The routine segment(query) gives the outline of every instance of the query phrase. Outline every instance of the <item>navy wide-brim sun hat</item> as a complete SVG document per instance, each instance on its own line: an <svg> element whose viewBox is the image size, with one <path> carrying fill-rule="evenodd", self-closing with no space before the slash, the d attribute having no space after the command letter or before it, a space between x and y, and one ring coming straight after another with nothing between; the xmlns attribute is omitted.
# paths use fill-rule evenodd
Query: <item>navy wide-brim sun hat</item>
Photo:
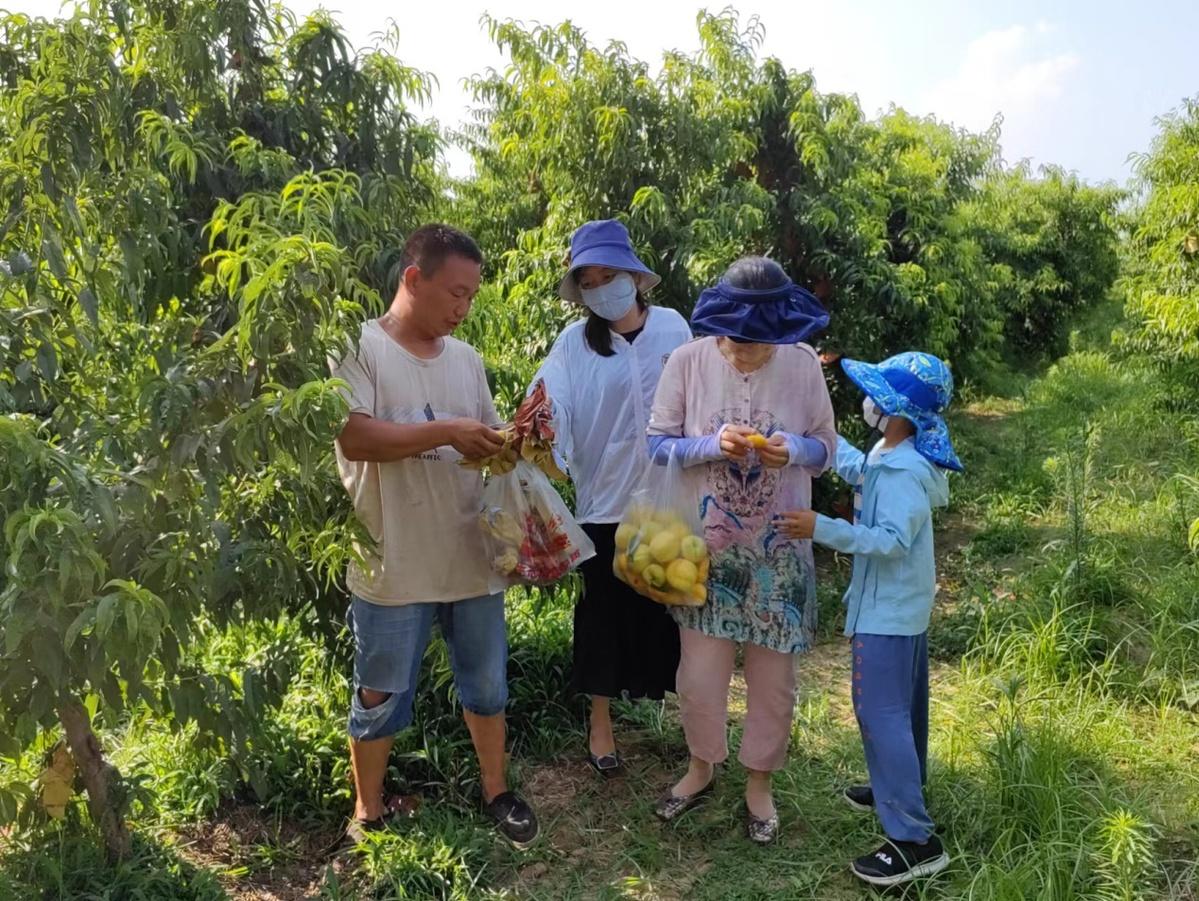
<svg viewBox="0 0 1199 901"><path fill-rule="evenodd" d="M594 220L583 224L572 234L569 269L559 284L559 295L566 300L580 305L583 301L580 289L575 279L575 271L588 266L599 266L626 271L632 274L639 291L645 293L660 283L661 278L644 264L635 254L627 228L619 220Z"/></svg>
<svg viewBox="0 0 1199 901"><path fill-rule="evenodd" d="M936 465L958 472L964 470L954 450L943 415L951 400L954 386L951 372L943 361L933 355L917 352L906 352L891 357L876 365L846 358L840 361L844 372L887 416L900 416L913 423L916 429L915 447L918 452Z"/></svg>
<svg viewBox="0 0 1199 901"><path fill-rule="evenodd" d="M829 326L829 315L816 297L810 292L796 285L789 279L777 287L766 289L746 289L734 287L722 279L718 284L703 291L692 312L691 325L695 336L730 337L753 343L783 345L804 342Z"/></svg>

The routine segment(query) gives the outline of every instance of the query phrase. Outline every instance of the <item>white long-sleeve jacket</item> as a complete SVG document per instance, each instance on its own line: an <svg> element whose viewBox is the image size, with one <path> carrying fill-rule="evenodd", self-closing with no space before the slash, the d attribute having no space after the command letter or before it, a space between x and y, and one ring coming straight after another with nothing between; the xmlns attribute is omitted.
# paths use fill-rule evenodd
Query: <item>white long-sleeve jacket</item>
<svg viewBox="0 0 1199 901"><path fill-rule="evenodd" d="M674 350L692 339L687 321L676 311L661 307L650 307L644 328L631 344L618 334L612 333L613 356L603 357L588 348L584 335L585 320L573 323L561 333L534 379L544 379L554 409L557 449L566 462L576 489L576 519L582 523L617 523L649 463L646 441L646 431L656 387L666 359Z"/></svg>

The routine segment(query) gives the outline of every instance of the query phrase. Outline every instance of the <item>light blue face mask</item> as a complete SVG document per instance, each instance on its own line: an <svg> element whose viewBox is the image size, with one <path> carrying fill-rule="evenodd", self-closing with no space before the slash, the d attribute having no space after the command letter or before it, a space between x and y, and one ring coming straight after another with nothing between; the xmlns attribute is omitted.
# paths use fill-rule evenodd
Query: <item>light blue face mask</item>
<svg viewBox="0 0 1199 901"><path fill-rule="evenodd" d="M594 288L580 290L584 305L595 314L610 322L618 321L631 310L636 301L637 288L633 276L627 272L622 272L613 277L607 284Z"/></svg>

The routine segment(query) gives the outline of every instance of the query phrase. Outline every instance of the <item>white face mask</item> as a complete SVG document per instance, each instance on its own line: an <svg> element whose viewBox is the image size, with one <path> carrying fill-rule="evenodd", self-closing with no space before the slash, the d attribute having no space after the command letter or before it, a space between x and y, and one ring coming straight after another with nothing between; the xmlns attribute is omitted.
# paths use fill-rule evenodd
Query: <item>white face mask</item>
<svg viewBox="0 0 1199 901"><path fill-rule="evenodd" d="M881 432L885 432L890 418L880 409L879 409L871 397L867 396L863 399L862 408L863 418L867 425Z"/></svg>
<svg viewBox="0 0 1199 901"><path fill-rule="evenodd" d="M603 319L614 322L620 319L630 311L636 302L637 287L633 277L629 272L622 272L613 277L608 283L595 288L581 289L580 293L587 308Z"/></svg>

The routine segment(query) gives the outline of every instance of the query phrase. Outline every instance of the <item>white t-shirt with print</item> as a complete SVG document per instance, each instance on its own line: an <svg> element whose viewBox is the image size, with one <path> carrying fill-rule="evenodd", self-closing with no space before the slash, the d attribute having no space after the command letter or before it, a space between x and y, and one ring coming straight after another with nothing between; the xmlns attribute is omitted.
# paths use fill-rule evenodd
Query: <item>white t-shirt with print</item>
<svg viewBox="0 0 1199 901"><path fill-rule="evenodd" d="M451 447L441 447L409 459L380 463L348 460L336 444L339 471L357 515L377 543L377 548L359 547L365 564L350 564L347 580L350 590L367 601L384 605L453 601L487 595L502 587L489 568L478 524L482 492L481 474L457 465L462 456ZM481 357L469 344L447 336L439 356L426 360L409 353L374 320L363 325L359 349L330 364L332 375L347 382L349 410L392 422L408 424L469 417L493 426L501 424L489 390Z"/></svg>

